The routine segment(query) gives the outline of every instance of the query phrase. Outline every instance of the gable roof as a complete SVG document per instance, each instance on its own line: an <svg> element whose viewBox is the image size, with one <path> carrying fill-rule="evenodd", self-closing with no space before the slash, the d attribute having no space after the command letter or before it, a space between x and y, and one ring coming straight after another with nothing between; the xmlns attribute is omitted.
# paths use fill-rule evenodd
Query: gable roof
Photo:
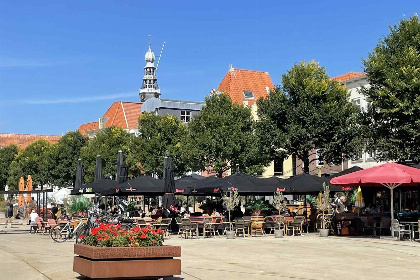
<svg viewBox="0 0 420 280"><path fill-rule="evenodd" d="M134 129L138 128L138 119L141 113L141 103L133 102L127 102L117 101L112 104L103 116L104 117L108 118L105 123L104 127L116 126L125 129Z"/></svg>
<svg viewBox="0 0 420 280"><path fill-rule="evenodd" d="M336 80L337 81L342 82L355 78L365 75L367 73L360 72L356 72L350 71L350 72L334 77L332 77L332 80Z"/></svg>
<svg viewBox="0 0 420 280"><path fill-rule="evenodd" d="M78 131L82 134L86 136L88 135L87 132L87 131L91 130L95 130L99 128L99 122L91 122L89 123L85 123L79 126Z"/></svg>
<svg viewBox="0 0 420 280"><path fill-rule="evenodd" d="M255 99L249 99L248 104L250 105L256 102L257 99L266 97L268 95L267 86L269 91L274 88L272 81L268 72L264 72L251 70L237 69L231 68L226 74L217 89L218 91L222 91L229 95L233 102L242 104L245 98L244 91L252 91Z"/></svg>
<svg viewBox="0 0 420 280"><path fill-rule="evenodd" d="M104 122L103 127L108 127L115 126L130 130L131 129L138 129L138 119L141 113L141 103L135 102L130 102L116 101L111 105L102 117ZM78 129L83 135L88 135L87 131L95 130L99 129L99 122L91 122L80 125Z"/></svg>
<svg viewBox="0 0 420 280"><path fill-rule="evenodd" d="M58 140L62 137L59 135L44 135L26 134L4 133L0 133L0 147L3 147L15 144L20 148L26 148L28 145L37 140L43 139L49 142L54 144L58 142Z"/></svg>

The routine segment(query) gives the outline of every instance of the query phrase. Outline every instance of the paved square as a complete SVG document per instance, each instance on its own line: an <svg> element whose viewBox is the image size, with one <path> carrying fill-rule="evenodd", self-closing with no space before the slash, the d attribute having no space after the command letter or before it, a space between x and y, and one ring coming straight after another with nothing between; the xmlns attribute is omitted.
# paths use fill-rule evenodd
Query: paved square
<svg viewBox="0 0 420 280"><path fill-rule="evenodd" d="M322 238L315 234L277 239L272 236L239 238L230 241L223 237L185 240L172 235L164 244L182 246L182 276L167 279L201 279L205 280L216 279L303 279L307 280L316 279L418 279L420 263L420 242L399 241L384 239L332 237ZM26 227L15 229L4 229L9 233L0 233L0 279L27 280L34 279L84 279L72 271L73 249L74 242L54 243L48 235L31 235L22 230Z"/></svg>

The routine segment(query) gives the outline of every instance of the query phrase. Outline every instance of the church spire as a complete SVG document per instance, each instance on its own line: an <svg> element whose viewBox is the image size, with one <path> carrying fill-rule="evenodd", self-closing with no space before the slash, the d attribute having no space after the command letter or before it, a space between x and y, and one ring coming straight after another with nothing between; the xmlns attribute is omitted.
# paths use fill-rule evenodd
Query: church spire
<svg viewBox="0 0 420 280"><path fill-rule="evenodd" d="M150 34L149 36L149 46L148 50L145 55L146 64L144 68L144 72L143 81L139 94L140 98L140 102L144 102L148 99L155 97L156 98L160 98L160 90L157 84L156 70L156 66L154 64L155 56L151 49Z"/></svg>

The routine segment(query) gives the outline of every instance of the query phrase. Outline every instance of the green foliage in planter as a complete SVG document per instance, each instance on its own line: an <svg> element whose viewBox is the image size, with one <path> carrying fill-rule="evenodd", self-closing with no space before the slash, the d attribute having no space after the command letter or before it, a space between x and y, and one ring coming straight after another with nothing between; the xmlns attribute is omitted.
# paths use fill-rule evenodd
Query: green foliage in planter
<svg viewBox="0 0 420 280"><path fill-rule="evenodd" d="M256 200L254 201L249 203L247 207L248 209L255 210L267 210L269 209L267 205L261 200Z"/></svg>
<svg viewBox="0 0 420 280"><path fill-rule="evenodd" d="M92 203L88 201L88 199L82 196L77 196L74 198L72 197L69 205L68 210L70 213L85 212L94 205Z"/></svg>
<svg viewBox="0 0 420 280"><path fill-rule="evenodd" d="M118 224L117 226L110 224L101 224L100 226L91 230L90 235L86 236L81 236L82 244L98 247L138 247L163 246L163 234L164 232L160 229L155 230L148 227L143 228L135 227L130 230L126 230L122 228Z"/></svg>
<svg viewBox="0 0 420 280"><path fill-rule="evenodd" d="M308 203L313 206L317 207L318 203L317 196L310 195L306 195L306 199L307 203Z"/></svg>

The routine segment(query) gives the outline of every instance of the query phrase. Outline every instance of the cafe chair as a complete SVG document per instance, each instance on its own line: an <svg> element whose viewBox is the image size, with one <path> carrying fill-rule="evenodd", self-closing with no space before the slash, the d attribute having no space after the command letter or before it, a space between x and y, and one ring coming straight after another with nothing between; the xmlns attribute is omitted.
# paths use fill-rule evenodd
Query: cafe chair
<svg viewBox="0 0 420 280"><path fill-rule="evenodd" d="M396 234L398 234L398 239L401 240L403 239L404 235L407 235L410 239L411 237L411 230L407 229L406 228L403 224L402 226L397 219L393 219L391 223L392 228L394 232L394 236L392 237L396 237Z"/></svg>
<svg viewBox="0 0 420 280"><path fill-rule="evenodd" d="M301 235L302 235L303 231L303 225L305 218L304 216L296 216L293 221L289 223L288 231L289 229L290 231L291 229L293 237L295 234L295 232Z"/></svg>
<svg viewBox="0 0 420 280"><path fill-rule="evenodd" d="M246 237L246 236L245 232L247 231L247 227L246 227L244 219L240 218L238 218L235 222L235 230L236 236L240 236L237 234L241 233L242 235L242 237Z"/></svg>
<svg viewBox="0 0 420 280"><path fill-rule="evenodd" d="M186 218L185 217L182 221L181 228L182 226L182 234L186 240L189 236L190 237L192 238L195 234L196 236L197 224L193 224L190 219Z"/></svg>
<svg viewBox="0 0 420 280"><path fill-rule="evenodd" d="M203 237L205 238L208 232L209 236L213 235L214 237L216 234L216 228L217 224L212 222L213 219L211 218L205 218L203 221Z"/></svg>
<svg viewBox="0 0 420 280"><path fill-rule="evenodd" d="M263 227L264 223L264 217L257 216L253 216L252 218L251 216L251 236L253 233L255 237L258 234L256 233L261 233L261 235L265 235L265 232Z"/></svg>
<svg viewBox="0 0 420 280"><path fill-rule="evenodd" d="M267 228L269 232L267 233L271 234L274 234L274 231L277 227L277 223L272 216L266 216L264 220L264 227L266 230Z"/></svg>

